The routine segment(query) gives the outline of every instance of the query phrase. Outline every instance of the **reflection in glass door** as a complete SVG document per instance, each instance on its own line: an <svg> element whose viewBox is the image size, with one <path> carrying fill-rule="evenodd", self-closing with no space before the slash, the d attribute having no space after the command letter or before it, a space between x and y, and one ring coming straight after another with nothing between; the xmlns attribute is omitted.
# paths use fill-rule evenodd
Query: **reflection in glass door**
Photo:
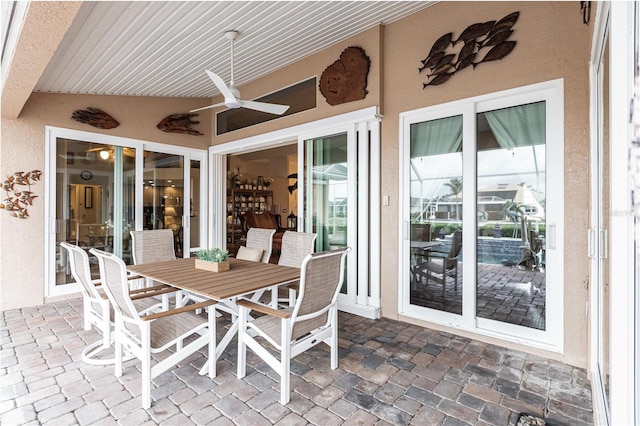
<svg viewBox="0 0 640 426"><path fill-rule="evenodd" d="M56 286L73 282L68 265L66 251L59 246L60 242L65 241L78 245L86 249L95 248L115 253L126 260L131 260L130 236L129 231L134 229L135 169L135 149L57 138L56 143L56 191L58 195L55 200L56 266ZM90 255L92 278L97 278L99 274L95 258Z"/></svg>
<svg viewBox="0 0 640 426"><path fill-rule="evenodd" d="M174 246L176 257L183 257L184 251L185 200L184 193L184 156L173 154L145 151L144 163L143 222L143 229L171 229L174 236ZM191 207L186 203L186 210L188 215ZM185 201L189 204L189 198Z"/></svg>
<svg viewBox="0 0 640 426"><path fill-rule="evenodd" d="M354 201L355 185L353 179L349 185L348 133L341 133L335 135L305 140L304 145L303 178L304 184L303 203L304 231L317 233L315 252L320 252L350 246L354 249L354 243L349 241L350 235L357 226L357 221L355 211L355 203L350 202L350 194ZM348 293L349 284L349 262L347 262L346 277L341 290L342 295Z"/></svg>
<svg viewBox="0 0 640 426"><path fill-rule="evenodd" d="M555 81L402 114L401 134L404 145L402 154L403 204L401 228L402 268L401 313L421 319L497 335L516 336L536 346L560 351L562 343L562 237L556 225L562 223L563 171L561 81ZM546 184L547 178L556 184L550 189ZM548 158L553 158L553 167L548 168ZM553 285L546 282L553 276Z"/></svg>
<svg viewBox="0 0 640 426"><path fill-rule="evenodd" d="M410 124L410 220L409 229L410 249L408 253L410 268L410 304L418 306L462 315L462 263L460 257L462 245L462 214L463 210L462 187L462 115Z"/></svg>
<svg viewBox="0 0 640 426"><path fill-rule="evenodd" d="M485 112L477 114L477 248L476 315L480 317L542 330L546 330L545 317L546 306L545 249L546 220L545 213L546 198L545 181L545 133L545 101Z"/></svg>

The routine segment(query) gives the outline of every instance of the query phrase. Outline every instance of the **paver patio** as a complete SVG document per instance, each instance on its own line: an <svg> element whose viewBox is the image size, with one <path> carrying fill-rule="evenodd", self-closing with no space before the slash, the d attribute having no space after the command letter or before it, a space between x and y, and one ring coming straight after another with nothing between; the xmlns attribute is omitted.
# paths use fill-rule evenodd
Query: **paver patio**
<svg viewBox="0 0 640 426"><path fill-rule="evenodd" d="M188 361L154 380L151 410L142 410L140 396L140 374L137 361L127 361L122 378L115 378L112 366L89 366L80 359L82 348L99 338L98 332L82 330L82 303L80 298L35 307L4 311L0 320L0 424L5 425L141 425L272 425L409 425L514 425L521 411L543 416L557 425L592 424L591 390L585 370L544 358L454 335L387 319L371 320L344 313L339 314L340 359L338 370L330 370L328 348L323 344L297 357L292 364L291 401L286 407L279 404L279 377L251 352L247 353L247 376L241 380L235 377L237 345L231 343L218 362L218 376L213 380L197 374L205 359L204 353L195 353ZM219 336L230 323L223 317L218 320Z"/></svg>

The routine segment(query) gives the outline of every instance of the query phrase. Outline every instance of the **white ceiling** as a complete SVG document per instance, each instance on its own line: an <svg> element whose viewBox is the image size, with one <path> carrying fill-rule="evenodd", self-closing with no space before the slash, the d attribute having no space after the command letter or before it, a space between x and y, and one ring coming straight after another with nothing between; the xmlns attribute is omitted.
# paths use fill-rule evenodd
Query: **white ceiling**
<svg viewBox="0 0 640 426"><path fill-rule="evenodd" d="M40 92L145 96L195 97L209 98L219 93L203 70L212 70L228 82L230 78L230 45L223 32L234 29L241 33L235 43L235 83L239 86L272 72L381 23L388 24L436 3L429 1L178 1L166 2L111 1L107 2L85 2L34 90Z"/></svg>

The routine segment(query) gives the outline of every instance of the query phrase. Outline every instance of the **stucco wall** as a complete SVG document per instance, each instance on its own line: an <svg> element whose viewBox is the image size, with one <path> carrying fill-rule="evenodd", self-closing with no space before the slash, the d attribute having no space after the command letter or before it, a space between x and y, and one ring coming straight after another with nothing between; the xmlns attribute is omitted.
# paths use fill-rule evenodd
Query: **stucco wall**
<svg viewBox="0 0 640 426"><path fill-rule="evenodd" d="M390 197L389 206L382 206L382 311L384 316L419 323L398 315L398 183L398 116L401 112L564 77L565 93L565 181L566 189L564 234L565 244L565 338L564 355L544 354L584 368L587 360L587 324L584 307L588 296L585 282L588 276L586 237L588 206L588 62L590 46L590 29L583 25L576 2L443 2L386 27L377 27L302 60L267 77L240 88L244 98L252 98L321 73L347 46L362 46L371 60L367 99L331 107L318 92L316 109L212 138L214 145L375 105L382 106L382 159L381 170L382 194ZM72 110L89 106L99 107L111 113L123 124L109 134L195 147L206 147L210 138L163 134L155 129L155 124L165 115L203 105L202 100L77 97L54 95L34 95L20 118L2 123L1 174L43 167L44 151L43 132L44 124L91 131L88 126L69 120ZM512 39L519 42L513 52L503 60L464 70L443 85L422 89L424 75L417 72L419 64L437 38L450 31L458 34L471 23L499 19L516 10L521 11ZM31 220L19 221L0 214L1 244L0 309L41 303L43 291L43 215L41 199L36 199ZM213 134L213 124L203 114L199 130L209 135Z"/></svg>
<svg viewBox="0 0 640 426"><path fill-rule="evenodd" d="M47 94L33 94L17 119L1 118L2 141L0 147L0 175L3 180L15 172L37 169L44 171L45 148L44 133L46 125L168 144L201 149L206 149L210 143L211 115L202 113L198 118L201 123L193 127L205 135L199 136L163 132L156 128L157 123L169 114L186 112L203 104L203 99L182 99ZM44 180L32 185L32 191L38 196L29 210L30 217L24 220L11 217L8 212L0 210L0 310L41 304L44 300L44 192L45 184ZM89 106L99 108L109 113L121 123L118 127L108 130L98 129L71 119L72 112Z"/></svg>
<svg viewBox="0 0 640 426"><path fill-rule="evenodd" d="M564 309L565 331L564 355L558 358L568 363L585 367L587 360L587 319L585 309L588 293L585 283L588 277L589 266L586 249L586 230L588 226L588 87L588 65L591 31L582 22L578 6L572 2L443 2L385 28L384 89L384 119L382 129L382 195L390 195L390 206L382 206L382 243L383 251L382 274L382 310L384 316L406 320L397 314L398 298L397 284L398 257L391 254L398 253L398 147L398 113L433 105L564 77L565 93L565 206L565 221L563 229L565 241L565 305ZM424 75L417 72L420 60L427 56L433 42L442 35L452 31L457 35L470 24L499 19L514 11L521 11L511 39L518 41L515 49L502 60L463 70L444 84L423 89Z"/></svg>

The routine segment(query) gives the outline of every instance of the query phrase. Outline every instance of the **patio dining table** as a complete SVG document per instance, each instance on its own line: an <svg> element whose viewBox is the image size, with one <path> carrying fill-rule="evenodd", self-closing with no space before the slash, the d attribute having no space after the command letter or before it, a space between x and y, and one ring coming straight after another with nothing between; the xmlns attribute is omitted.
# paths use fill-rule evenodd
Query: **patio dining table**
<svg viewBox="0 0 640 426"><path fill-rule="evenodd" d="M229 259L230 270L222 272L213 272L201 269L195 268L195 258L184 258L168 261L135 265L130 265L126 268L133 273L176 288L176 289L190 292L202 297L218 301L223 310L232 314L232 325L223 338L216 346L216 354L215 359L208 362L215 362L220 356L238 330L237 311L236 300L240 297L249 295L263 289L271 288L298 280L300 276L300 269L273 264L234 259ZM206 372L206 362L199 373Z"/></svg>

